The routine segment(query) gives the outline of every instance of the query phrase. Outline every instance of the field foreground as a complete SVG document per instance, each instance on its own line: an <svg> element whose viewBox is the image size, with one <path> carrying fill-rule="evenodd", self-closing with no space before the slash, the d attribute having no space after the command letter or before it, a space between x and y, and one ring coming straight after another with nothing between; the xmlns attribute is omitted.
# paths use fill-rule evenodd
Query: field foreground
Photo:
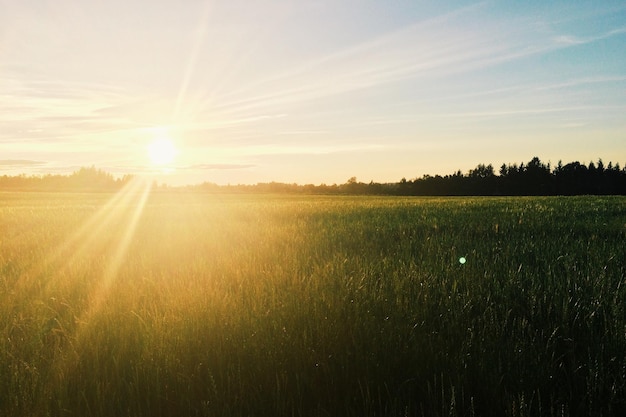
<svg viewBox="0 0 626 417"><path fill-rule="evenodd" d="M115 195L93 194L0 193L0 416L581 416L626 416L626 197L536 198L421 198L226 196L206 194L149 194L138 188Z"/></svg>

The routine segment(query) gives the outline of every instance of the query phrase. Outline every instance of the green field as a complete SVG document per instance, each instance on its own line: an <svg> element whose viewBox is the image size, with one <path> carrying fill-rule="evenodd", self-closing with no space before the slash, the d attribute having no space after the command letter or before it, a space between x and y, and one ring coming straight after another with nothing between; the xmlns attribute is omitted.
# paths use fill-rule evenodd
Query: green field
<svg viewBox="0 0 626 417"><path fill-rule="evenodd" d="M422 198L245 196L210 194L146 194L140 188L116 195L103 194L0 193L0 416L626 416L626 197L475 198Z"/></svg>

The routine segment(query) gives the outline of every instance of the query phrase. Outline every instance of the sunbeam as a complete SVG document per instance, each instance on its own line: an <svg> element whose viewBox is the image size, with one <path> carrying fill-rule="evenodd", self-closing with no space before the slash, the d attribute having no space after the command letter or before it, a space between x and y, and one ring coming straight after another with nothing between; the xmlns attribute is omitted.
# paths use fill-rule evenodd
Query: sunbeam
<svg viewBox="0 0 626 417"><path fill-rule="evenodd" d="M112 236L103 234L103 230L112 230L117 229L124 214L123 210L143 186L143 180L137 178L127 184L104 205L91 216L74 232L68 235L62 243L55 248L51 248L49 253L41 260L33 264L31 268L24 271L14 285L14 291L25 291L38 285L37 278L45 276L45 281L41 289L44 295L52 288L59 284L58 280L76 263L84 261L87 254L91 257L104 250Z"/></svg>
<svg viewBox="0 0 626 417"><path fill-rule="evenodd" d="M98 291L95 300L96 305L100 305L98 300L104 298L106 291L115 279L126 254L129 245L133 237L142 213L151 190L151 183L145 180L143 192L134 203L134 210L123 228L124 233L122 237L116 244L116 248L114 254L108 261L107 267L103 273L101 283L101 287Z"/></svg>
<svg viewBox="0 0 626 417"><path fill-rule="evenodd" d="M186 97L187 91L194 72L197 66L197 61L200 54L203 43L206 36L211 9L211 1L206 1L199 19L196 31L194 33L194 37L192 49L184 71L179 90L176 98L173 115L175 120L179 119L180 112Z"/></svg>
<svg viewBox="0 0 626 417"><path fill-rule="evenodd" d="M56 373L50 382L56 383L55 378L63 379L77 364L76 357L79 353L90 326L100 313L108 298L111 287L117 278L120 269L125 259L151 190L151 184L148 180L135 179L132 186L126 188L124 193L118 195L85 224L83 228L74 236L74 240L79 236L83 236L85 240L80 249L81 253L93 250L95 241L99 239L100 232L107 228L113 227L118 228L122 233L118 240L111 241L115 235L109 236L105 242L98 242L105 246L110 245L112 252L104 253L105 265L98 279L88 291L87 303L82 311L77 314L75 318L76 327L73 331L71 349L66 349L55 356L54 368ZM86 232L97 219L103 216L107 217L105 221L90 233ZM111 222L112 216L117 216L115 223ZM89 252L92 257L95 253Z"/></svg>

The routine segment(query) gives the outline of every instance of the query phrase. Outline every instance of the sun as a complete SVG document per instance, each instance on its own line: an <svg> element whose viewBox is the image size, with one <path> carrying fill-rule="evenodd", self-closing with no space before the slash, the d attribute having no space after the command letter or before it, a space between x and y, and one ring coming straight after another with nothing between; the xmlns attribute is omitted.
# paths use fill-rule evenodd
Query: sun
<svg viewBox="0 0 626 417"><path fill-rule="evenodd" d="M157 138L151 142L148 146L148 155L152 164L158 166L162 166L170 164L173 162L178 152L177 149L171 140L167 138Z"/></svg>

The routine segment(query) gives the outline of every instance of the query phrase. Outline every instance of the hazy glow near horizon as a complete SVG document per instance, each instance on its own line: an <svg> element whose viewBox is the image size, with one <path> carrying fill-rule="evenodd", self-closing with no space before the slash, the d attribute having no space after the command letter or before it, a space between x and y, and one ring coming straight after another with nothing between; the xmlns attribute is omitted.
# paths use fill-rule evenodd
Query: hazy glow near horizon
<svg viewBox="0 0 626 417"><path fill-rule="evenodd" d="M0 2L0 175L62 173L92 165L118 175L153 172L155 164L169 167L161 180L173 184L208 182L245 183L276 181L319 184L344 182L351 177L382 182L471 169L480 163L520 163L537 156L546 162L603 160L626 164L626 4L622 1L593 2L427 1L328 0L289 2L281 0L190 0L183 3L172 0L85 2L77 0Z"/></svg>

